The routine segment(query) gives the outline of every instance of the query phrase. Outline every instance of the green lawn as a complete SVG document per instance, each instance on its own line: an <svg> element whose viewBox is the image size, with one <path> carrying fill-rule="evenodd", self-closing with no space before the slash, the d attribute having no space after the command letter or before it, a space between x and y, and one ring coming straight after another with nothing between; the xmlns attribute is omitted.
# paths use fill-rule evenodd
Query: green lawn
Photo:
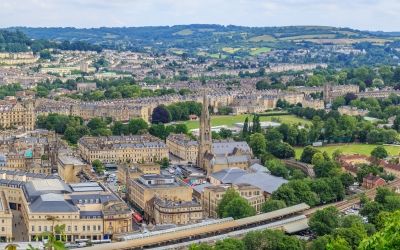
<svg viewBox="0 0 400 250"><path fill-rule="evenodd" d="M249 116L249 120L251 121L253 116L244 114L243 115L239 115L233 116L229 115L223 116L212 116L211 119L211 125L214 126L222 126L220 125L234 126L234 124L240 122L244 122L246 116ZM281 123L294 124L299 124L297 123L306 124L310 124L311 122L307 120L299 118L293 115L277 115L275 116L260 116L260 121L273 121L273 120ZM189 131L191 129L199 128L199 121L187 121L183 122L188 126Z"/></svg>
<svg viewBox="0 0 400 250"><path fill-rule="evenodd" d="M258 48L251 48L250 51L250 55L257 55L261 53L265 53L271 51L271 48L265 47L262 47Z"/></svg>
<svg viewBox="0 0 400 250"><path fill-rule="evenodd" d="M378 145L362 144L344 144L340 145L336 145L328 146L316 147L317 149L321 151L326 151L330 156L336 149L340 149L344 154L354 154L358 153L359 154L370 155L371 151ZM389 155L398 155L400 152L400 146L384 146L387 151L388 151ZM296 147L295 150L296 154L296 158L299 159L303 150L303 147Z"/></svg>

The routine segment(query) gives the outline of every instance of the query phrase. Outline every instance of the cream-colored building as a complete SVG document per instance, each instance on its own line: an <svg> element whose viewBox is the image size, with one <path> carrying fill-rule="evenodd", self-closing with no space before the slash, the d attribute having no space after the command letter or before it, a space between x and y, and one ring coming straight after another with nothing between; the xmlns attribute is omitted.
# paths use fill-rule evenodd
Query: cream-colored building
<svg viewBox="0 0 400 250"><path fill-rule="evenodd" d="M301 103L303 108L307 108L320 109L324 109L325 107L324 102L323 100L319 100L309 99L305 98Z"/></svg>
<svg viewBox="0 0 400 250"><path fill-rule="evenodd" d="M13 65L27 64L31 64L37 62L39 58L38 56L34 56L32 52L27 52L13 53L3 52L1 53L0 54L0 64Z"/></svg>
<svg viewBox="0 0 400 250"><path fill-rule="evenodd" d="M225 193L229 188L233 188L237 192L239 193L241 197L245 198L248 202L256 211L258 214L261 210L262 205L265 201L265 198L261 189L257 187L253 186L249 184L237 184L235 185L223 184L220 185L205 187L201 196L201 202L204 212L204 217L218 218L218 206L223 197Z"/></svg>
<svg viewBox="0 0 400 250"><path fill-rule="evenodd" d="M90 163L97 159L105 163L133 163L148 162L150 163L160 161L164 158L169 158L168 149L165 143L158 138L148 134L144 135L124 136L94 137L84 137L79 140L78 147L82 158L86 161Z"/></svg>
<svg viewBox="0 0 400 250"><path fill-rule="evenodd" d="M65 234L67 242L73 242L78 239L83 239L96 240L111 237L115 234L126 233L132 231L132 212L126 204L102 185L96 182L78 183L69 185L58 179L49 179L34 179L26 182L22 181L8 180L1 179L0 191L4 191L14 209L20 210L23 220L23 224L25 240L32 241L41 240L44 232L51 232L56 225L65 225Z"/></svg>
<svg viewBox="0 0 400 250"><path fill-rule="evenodd" d="M187 135L183 134L172 134L168 136L166 140L166 144L170 153L179 158L185 161L194 163L197 162L198 152L198 143L196 140L190 139Z"/></svg>
<svg viewBox="0 0 400 250"><path fill-rule="evenodd" d="M87 164L84 163L79 159L73 156L69 155L62 155L62 154L58 156L57 166L58 168L58 173L59 175L64 181L68 183L72 183L79 182L79 173L85 169L87 165Z"/></svg>
<svg viewBox="0 0 400 250"><path fill-rule="evenodd" d="M358 107L346 106L342 106L338 108L338 112L342 115L359 116L364 116L368 115L369 111L368 110L360 109L356 108Z"/></svg>
<svg viewBox="0 0 400 250"><path fill-rule="evenodd" d="M35 125L35 120L34 105L30 102L23 103L14 100L10 101L0 101L0 127L4 129L17 128L21 128L25 130L33 130Z"/></svg>
<svg viewBox="0 0 400 250"><path fill-rule="evenodd" d="M12 214L6 195L4 191L0 191L0 242L8 242L12 241L13 236L12 233Z"/></svg>
<svg viewBox="0 0 400 250"><path fill-rule="evenodd" d="M130 180L139 178L141 175L148 174L160 174L160 165L155 163L136 163L132 165L122 164L118 166L118 173L117 178L121 185L126 185L128 184Z"/></svg>
<svg viewBox="0 0 400 250"><path fill-rule="evenodd" d="M193 190L186 184L178 180L173 176L169 175L165 175L147 174L148 175L143 175L137 179L131 180L129 184L130 185L129 190L128 199L138 207L146 212L147 207L152 207L151 201L154 197L158 197L161 199L165 199L173 201L192 201L192 194Z"/></svg>
<svg viewBox="0 0 400 250"><path fill-rule="evenodd" d="M200 203L196 201L174 201L163 199L156 197L153 202L153 210L151 218L151 221L156 224L172 224L183 225L192 223L196 223L200 222L203 218L203 211L202 207Z"/></svg>

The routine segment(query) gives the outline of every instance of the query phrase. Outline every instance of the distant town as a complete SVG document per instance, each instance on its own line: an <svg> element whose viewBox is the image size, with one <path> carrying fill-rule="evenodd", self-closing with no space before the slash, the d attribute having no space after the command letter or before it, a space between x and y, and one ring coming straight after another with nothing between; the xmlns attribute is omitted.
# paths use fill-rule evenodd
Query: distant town
<svg viewBox="0 0 400 250"><path fill-rule="evenodd" d="M396 249L389 247L371 247L373 241L398 224L400 204L400 136L400 74L398 41L388 34L384 37L358 31L334 30L334 36L306 34L307 29L299 27L304 37L290 38L259 36L251 38L256 45L216 48L209 51L195 46L191 49L167 47L162 42L134 49L133 45L99 42L47 40L29 37L30 28L0 30L0 248L11 249L346 249ZM276 42L264 48L267 38Z"/></svg>

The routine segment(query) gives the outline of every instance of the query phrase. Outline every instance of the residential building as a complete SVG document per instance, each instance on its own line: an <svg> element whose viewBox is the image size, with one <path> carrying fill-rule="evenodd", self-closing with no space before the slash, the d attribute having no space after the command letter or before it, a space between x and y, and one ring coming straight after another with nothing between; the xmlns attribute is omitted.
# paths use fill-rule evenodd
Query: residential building
<svg viewBox="0 0 400 250"><path fill-rule="evenodd" d="M184 161L195 163L197 162L198 152L199 146L198 148L198 143L196 140L190 139L187 135L183 134L172 134L168 136L166 140L166 144L170 153L175 156L183 160Z"/></svg>
<svg viewBox="0 0 400 250"><path fill-rule="evenodd" d="M35 125L35 120L34 107L31 102L22 103L15 100L8 101L0 101L0 127L4 129L17 128L21 128L25 130L33 130Z"/></svg>
<svg viewBox="0 0 400 250"><path fill-rule="evenodd" d="M150 174L160 174L160 165L156 163L136 163L132 165L124 164L120 164L118 167L118 174L117 178L121 185L123 185L127 186L130 180L134 179L138 179L141 175Z"/></svg>
<svg viewBox="0 0 400 250"><path fill-rule="evenodd" d="M144 135L122 136L82 137L78 142L78 147L81 157L86 161L90 163L97 159L105 163L135 163L146 162L150 163L160 161L164 158L169 158L168 149L165 143L158 138L148 134Z"/></svg>
<svg viewBox="0 0 400 250"><path fill-rule="evenodd" d="M385 185L386 183L386 181L380 177L378 176L372 175L370 172L370 174L364 177L363 180L362 186L367 189L370 189Z"/></svg>

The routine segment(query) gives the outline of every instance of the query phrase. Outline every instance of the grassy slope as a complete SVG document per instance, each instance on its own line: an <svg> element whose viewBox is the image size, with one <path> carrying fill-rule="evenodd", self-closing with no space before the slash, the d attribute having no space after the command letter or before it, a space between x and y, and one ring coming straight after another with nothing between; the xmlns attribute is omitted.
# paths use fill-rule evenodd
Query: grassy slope
<svg viewBox="0 0 400 250"><path fill-rule="evenodd" d="M340 149L344 154L354 154L358 153L359 154L370 155L371 151L378 145L360 144L347 144L343 145L334 145L330 146L316 147L317 149L321 151L326 151L330 156L336 149ZM400 152L400 146L384 146L387 151L388 151L389 155L398 155ZM296 154L296 158L299 159L303 150L303 147L297 147L296 149L295 147Z"/></svg>

